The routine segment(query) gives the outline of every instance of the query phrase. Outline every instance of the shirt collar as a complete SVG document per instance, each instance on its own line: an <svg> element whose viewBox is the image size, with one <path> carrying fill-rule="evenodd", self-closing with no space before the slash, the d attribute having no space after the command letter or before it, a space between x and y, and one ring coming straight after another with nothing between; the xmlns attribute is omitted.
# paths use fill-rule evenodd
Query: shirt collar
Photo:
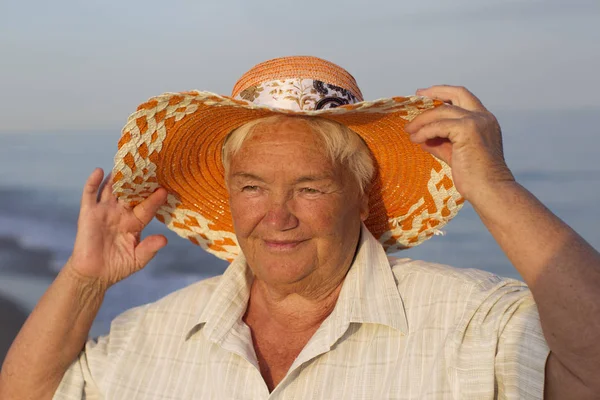
<svg viewBox="0 0 600 400"><path fill-rule="evenodd" d="M408 334L408 325L403 302L387 256L381 245L363 223L361 231L361 237L357 253L352 266L346 277L334 312L338 321L346 321L350 323L367 323L385 325L393 328L404 334Z"/></svg>
<svg viewBox="0 0 600 400"><path fill-rule="evenodd" d="M246 310L249 298L251 285L253 280L253 275L250 269L246 265L246 259L241 252L236 258L228 267L221 277L210 298L196 319L191 321L191 325L187 327L185 331L187 340L203 327L203 330L206 337L215 342L221 343L225 336L231 329L235 323L239 321L243 316Z"/></svg>
<svg viewBox="0 0 600 400"><path fill-rule="evenodd" d="M403 303L388 259L383 248L363 224L357 254L345 279L336 305L331 315L327 318L328 330L332 340L339 338L351 323L368 323L385 325L398 330L404 335L409 331ZM243 316L247 307L253 275L248 267L244 255L240 254L225 271L208 302L199 315L186 330L186 340L203 327L204 335L212 341L220 343L231 329Z"/></svg>

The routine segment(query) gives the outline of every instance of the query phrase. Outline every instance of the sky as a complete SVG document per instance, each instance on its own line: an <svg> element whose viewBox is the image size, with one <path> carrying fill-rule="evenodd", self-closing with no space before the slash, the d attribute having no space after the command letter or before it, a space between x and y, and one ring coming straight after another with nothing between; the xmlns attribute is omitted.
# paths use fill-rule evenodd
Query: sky
<svg viewBox="0 0 600 400"><path fill-rule="evenodd" d="M300 2L263 0L173 1L104 0L18 1L0 0L0 133L26 131L46 132L120 128L139 103L160 93L196 89L229 94L236 80L253 65L268 59L288 55L315 55L340 64L354 75L367 99L412 94L418 88L438 84L466 85L492 110L523 110L600 109L600 0L424 0L408 2L397 0L343 1L307 0Z"/></svg>

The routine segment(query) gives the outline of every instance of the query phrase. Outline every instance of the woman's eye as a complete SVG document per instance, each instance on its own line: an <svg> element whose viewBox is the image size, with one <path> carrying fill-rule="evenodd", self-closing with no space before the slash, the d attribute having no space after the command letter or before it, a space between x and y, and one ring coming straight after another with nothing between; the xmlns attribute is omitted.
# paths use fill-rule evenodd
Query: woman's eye
<svg viewBox="0 0 600 400"><path fill-rule="evenodd" d="M301 192L309 194L316 194L320 193L320 191L316 189L308 187L301 189Z"/></svg>
<svg viewBox="0 0 600 400"><path fill-rule="evenodd" d="M258 186L252 185L247 185L242 188L242 191L249 192L254 192L258 190L259 189Z"/></svg>

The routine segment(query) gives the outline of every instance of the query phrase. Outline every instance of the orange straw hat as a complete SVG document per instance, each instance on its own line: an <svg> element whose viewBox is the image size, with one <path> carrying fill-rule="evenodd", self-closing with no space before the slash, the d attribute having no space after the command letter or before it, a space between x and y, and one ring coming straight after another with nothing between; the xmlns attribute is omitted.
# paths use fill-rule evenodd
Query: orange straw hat
<svg viewBox="0 0 600 400"><path fill-rule="evenodd" d="M253 120L276 115L293 115L316 116L339 122L360 135L374 156L376 170L370 194L370 214L364 224L388 252L418 245L430 237L458 213L463 201L453 182L450 168L409 140L403 125L425 110L441 105L439 101L416 96L364 101L354 78L339 66L316 57L284 57L259 64L246 73L236 84L230 97L202 91L163 94L141 104L125 125L115 158L113 191L118 197L132 205L138 204L160 186L168 190L168 200L157 213L158 219L180 235L222 259L232 260L240 251L234 230L228 203L221 152L226 137L233 130Z"/></svg>

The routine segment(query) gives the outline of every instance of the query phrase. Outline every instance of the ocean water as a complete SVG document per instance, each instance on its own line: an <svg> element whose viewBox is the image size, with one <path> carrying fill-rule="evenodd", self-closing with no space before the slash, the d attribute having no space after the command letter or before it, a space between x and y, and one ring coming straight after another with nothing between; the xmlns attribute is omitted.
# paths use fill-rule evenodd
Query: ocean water
<svg viewBox="0 0 600 400"><path fill-rule="evenodd" d="M0 295L13 300L29 311L69 256L75 235L81 187L92 170L98 166L110 171L120 129L83 132L0 132ZM600 168L597 154L600 147L600 110L574 110L576 111L496 112L504 133L506 159L518 180L595 247L600 249L600 234L597 227L600 220ZM162 224L153 221L147 229L147 233L165 233L170 242L145 269L110 289L92 331L92 336L106 332L112 319L121 312L131 307L153 301L175 290L198 280L221 273L227 264L167 230ZM403 251L401 256L443 263L459 267L484 269L500 275L519 279L518 275L471 208L467 203L457 218L444 228L445 235L435 237L417 248Z"/></svg>

